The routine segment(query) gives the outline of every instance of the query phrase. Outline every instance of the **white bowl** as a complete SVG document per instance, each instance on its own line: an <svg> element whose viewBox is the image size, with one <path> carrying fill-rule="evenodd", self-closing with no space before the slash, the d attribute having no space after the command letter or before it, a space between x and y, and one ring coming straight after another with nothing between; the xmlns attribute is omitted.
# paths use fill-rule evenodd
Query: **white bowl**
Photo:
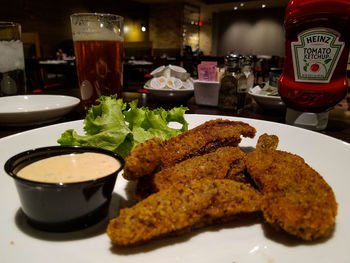
<svg viewBox="0 0 350 263"><path fill-rule="evenodd" d="M165 102L176 102L185 101L189 99L193 96L194 90L182 89L177 90L173 89L153 89L146 87L145 87L155 99L164 101Z"/></svg>
<svg viewBox="0 0 350 263"><path fill-rule="evenodd" d="M278 112L283 111L287 108L286 107L280 96L276 96L266 95L266 93L265 91L261 91L258 93L252 92L252 89L250 89L248 93L255 101L260 107L267 111L274 111Z"/></svg>
<svg viewBox="0 0 350 263"><path fill-rule="evenodd" d="M144 86L145 89L149 91L149 92L155 99L160 100L166 102L178 102L185 101L189 99L193 96L194 90L192 89L184 89L186 88L179 89L175 89L161 88L163 89L152 88L150 84L150 80L149 79Z"/></svg>

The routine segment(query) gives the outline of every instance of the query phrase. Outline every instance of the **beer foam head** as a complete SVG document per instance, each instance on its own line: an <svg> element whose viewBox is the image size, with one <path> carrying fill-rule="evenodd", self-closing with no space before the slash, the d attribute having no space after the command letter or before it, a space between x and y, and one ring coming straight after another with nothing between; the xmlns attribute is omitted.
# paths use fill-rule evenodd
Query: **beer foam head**
<svg viewBox="0 0 350 263"><path fill-rule="evenodd" d="M72 31L73 41L110 41L123 41L123 20L120 16L97 14L93 15L89 14L82 14L80 15L72 15L72 21L71 25L72 27ZM119 20L115 19L119 17Z"/></svg>
<svg viewBox="0 0 350 263"><path fill-rule="evenodd" d="M94 32L77 32L73 33L73 41L123 41L123 37L119 35L107 30L108 31Z"/></svg>

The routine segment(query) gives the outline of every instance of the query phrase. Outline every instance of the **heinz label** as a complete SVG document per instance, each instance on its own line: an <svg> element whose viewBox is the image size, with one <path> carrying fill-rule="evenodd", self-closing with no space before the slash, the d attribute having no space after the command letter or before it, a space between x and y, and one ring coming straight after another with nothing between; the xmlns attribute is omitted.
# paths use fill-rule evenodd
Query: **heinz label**
<svg viewBox="0 0 350 263"><path fill-rule="evenodd" d="M325 28L315 28L315 29L304 31L298 35L298 42L291 42L291 47L295 80L297 82L329 83L331 79L344 46L344 42L339 41L340 34L333 30Z"/></svg>

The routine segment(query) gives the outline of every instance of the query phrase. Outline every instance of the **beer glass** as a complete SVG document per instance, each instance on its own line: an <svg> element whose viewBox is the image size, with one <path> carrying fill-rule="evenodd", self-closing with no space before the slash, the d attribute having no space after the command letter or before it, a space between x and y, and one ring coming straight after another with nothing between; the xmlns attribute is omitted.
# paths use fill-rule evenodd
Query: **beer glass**
<svg viewBox="0 0 350 263"><path fill-rule="evenodd" d="M123 85L123 43L124 39L123 30L124 19L120 16L111 14L87 13L79 13L71 15L71 26L75 52L77 73L81 95L85 110L89 109L91 105L96 103L96 99L102 95L109 95L116 94L120 99Z"/></svg>
<svg viewBox="0 0 350 263"><path fill-rule="evenodd" d="M17 23L11 22L0 22L0 96L5 96L22 94L26 94L25 71L24 52L23 48L23 44L21 41L21 25Z"/></svg>

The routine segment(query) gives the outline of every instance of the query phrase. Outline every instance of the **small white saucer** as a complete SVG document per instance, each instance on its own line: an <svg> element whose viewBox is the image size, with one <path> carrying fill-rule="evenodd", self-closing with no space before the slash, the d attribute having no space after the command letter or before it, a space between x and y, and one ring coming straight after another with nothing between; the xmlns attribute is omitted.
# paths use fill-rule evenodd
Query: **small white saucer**
<svg viewBox="0 0 350 263"><path fill-rule="evenodd" d="M70 111L79 104L80 100L76 97L57 95L18 95L12 96L0 97L0 125L11 126L23 126L47 123L59 119Z"/></svg>

